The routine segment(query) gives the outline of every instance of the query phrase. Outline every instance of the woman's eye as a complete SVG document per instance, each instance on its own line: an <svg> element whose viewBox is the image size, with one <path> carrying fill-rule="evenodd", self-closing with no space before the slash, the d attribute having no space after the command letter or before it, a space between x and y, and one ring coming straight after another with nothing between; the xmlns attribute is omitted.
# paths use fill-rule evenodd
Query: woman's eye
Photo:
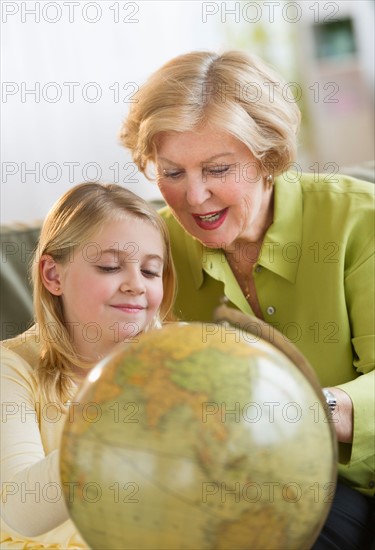
<svg viewBox="0 0 375 550"><path fill-rule="evenodd" d="M207 168L208 173L214 176L220 176L225 173L229 170L229 166L227 165L222 165L218 166Z"/></svg>
<svg viewBox="0 0 375 550"><path fill-rule="evenodd" d="M183 173L183 171L181 170L163 170L162 173L163 177L172 179L176 179L180 177Z"/></svg>

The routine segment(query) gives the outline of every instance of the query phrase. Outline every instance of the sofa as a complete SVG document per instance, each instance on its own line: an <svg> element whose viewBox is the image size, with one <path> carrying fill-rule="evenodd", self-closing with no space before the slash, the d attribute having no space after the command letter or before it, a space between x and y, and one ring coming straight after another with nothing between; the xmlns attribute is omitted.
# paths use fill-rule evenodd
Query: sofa
<svg viewBox="0 0 375 550"><path fill-rule="evenodd" d="M29 277L29 268L37 241L42 221L31 224L16 223L0 226L1 250L0 296L1 340L11 338L22 332L32 324L33 320L32 292ZM341 172L365 181L375 182L375 161L371 161L357 165L341 168ZM151 201L156 209L164 204L160 201Z"/></svg>

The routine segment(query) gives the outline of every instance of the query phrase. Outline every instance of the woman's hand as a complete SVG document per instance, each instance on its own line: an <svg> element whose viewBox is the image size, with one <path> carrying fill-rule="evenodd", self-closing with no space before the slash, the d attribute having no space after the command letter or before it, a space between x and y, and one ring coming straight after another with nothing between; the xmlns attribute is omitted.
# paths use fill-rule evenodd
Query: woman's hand
<svg viewBox="0 0 375 550"><path fill-rule="evenodd" d="M336 397L337 401L336 409L333 414L333 425L334 425L338 441L345 443L352 443L353 437L353 406L352 401L348 394L339 388L335 387L329 387L328 390Z"/></svg>

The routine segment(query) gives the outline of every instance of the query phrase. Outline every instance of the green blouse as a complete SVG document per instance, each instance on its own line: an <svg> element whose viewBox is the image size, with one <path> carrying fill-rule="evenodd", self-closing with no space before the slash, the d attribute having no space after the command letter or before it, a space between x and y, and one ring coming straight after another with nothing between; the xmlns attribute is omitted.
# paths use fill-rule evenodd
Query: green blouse
<svg viewBox="0 0 375 550"><path fill-rule="evenodd" d="M259 257L253 271L257 294L264 320L277 329L297 346L314 368L322 386L339 386L352 398L354 412L354 444L340 444L339 474L352 486L367 494L374 494L375 482L375 419L374 400L375 388L374 365L375 344L374 283L374 185L344 176L305 174L286 173L276 178L274 198L274 221L266 233ZM209 249L186 233L166 206L161 212L169 228L178 282L178 293L175 308L176 316L185 321L213 322L213 311L225 295L229 301L229 305L249 314L253 313L238 284L221 249ZM242 253L254 258L255 251L250 246Z"/></svg>

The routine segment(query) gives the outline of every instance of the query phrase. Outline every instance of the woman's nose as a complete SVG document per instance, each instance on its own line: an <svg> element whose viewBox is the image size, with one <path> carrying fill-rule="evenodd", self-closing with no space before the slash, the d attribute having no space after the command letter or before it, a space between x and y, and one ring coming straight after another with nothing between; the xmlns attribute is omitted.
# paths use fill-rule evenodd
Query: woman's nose
<svg viewBox="0 0 375 550"><path fill-rule="evenodd" d="M186 200L190 206L198 206L204 203L211 195L206 178L203 174L199 177L192 177L187 181L186 186Z"/></svg>

